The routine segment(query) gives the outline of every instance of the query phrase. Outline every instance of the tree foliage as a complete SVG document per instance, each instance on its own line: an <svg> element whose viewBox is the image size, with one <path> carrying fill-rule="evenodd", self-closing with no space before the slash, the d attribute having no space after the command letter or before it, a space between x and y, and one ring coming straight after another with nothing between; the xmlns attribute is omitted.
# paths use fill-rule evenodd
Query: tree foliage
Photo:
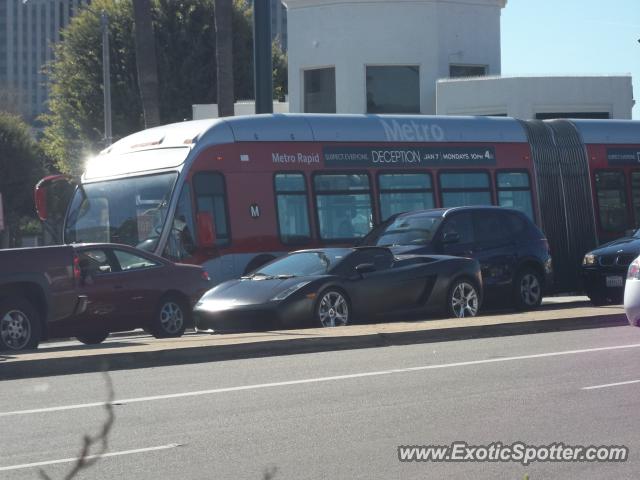
<svg viewBox="0 0 640 480"><path fill-rule="evenodd" d="M136 68L132 0L93 0L90 5L93 12L86 10L76 15L63 33L63 39L55 48L55 61L49 65L50 88L49 113L43 117L45 128L42 143L45 150L60 171L76 175L82 171L85 158L103 147L104 123L103 116L102 61L99 11L105 10L109 16L113 135L117 139L144 128L142 108L139 92ZM216 62L215 55L214 0L152 0L152 9L158 68L161 123L165 124L191 118L193 104L216 103ZM234 88L236 99L253 98L252 14L242 0L235 0L232 21L233 28ZM277 49L274 61L274 79L283 79L283 56ZM275 88L279 97L285 87L277 82Z"/></svg>
<svg viewBox="0 0 640 480"><path fill-rule="evenodd" d="M0 173L0 192L3 198L5 223L14 237L22 223L27 223L25 217L35 218L35 209L33 199L33 188L44 173L43 158L42 152L31 135L28 125L18 117L4 112L0 112Z"/></svg>

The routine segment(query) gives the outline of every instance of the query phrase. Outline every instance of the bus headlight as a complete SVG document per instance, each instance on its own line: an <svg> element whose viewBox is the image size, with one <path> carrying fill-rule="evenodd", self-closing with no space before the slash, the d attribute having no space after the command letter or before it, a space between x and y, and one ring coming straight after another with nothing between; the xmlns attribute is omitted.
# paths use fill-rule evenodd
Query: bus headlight
<svg viewBox="0 0 640 480"><path fill-rule="evenodd" d="M300 282L284 290L270 300L275 301L280 301L285 299L292 294L301 288L307 285L311 281L303 281L305 282Z"/></svg>
<svg viewBox="0 0 640 480"><path fill-rule="evenodd" d="M589 253L584 256L582 264L585 266L592 266L596 264L597 256Z"/></svg>

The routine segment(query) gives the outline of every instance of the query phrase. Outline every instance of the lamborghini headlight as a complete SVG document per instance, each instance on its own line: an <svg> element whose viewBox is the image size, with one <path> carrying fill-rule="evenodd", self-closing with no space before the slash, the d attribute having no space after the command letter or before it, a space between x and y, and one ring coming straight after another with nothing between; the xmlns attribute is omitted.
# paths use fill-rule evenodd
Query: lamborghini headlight
<svg viewBox="0 0 640 480"><path fill-rule="evenodd" d="M300 282L284 290L270 300L275 301L280 301L285 299L298 290L303 287L307 285L311 281L303 281L305 282Z"/></svg>

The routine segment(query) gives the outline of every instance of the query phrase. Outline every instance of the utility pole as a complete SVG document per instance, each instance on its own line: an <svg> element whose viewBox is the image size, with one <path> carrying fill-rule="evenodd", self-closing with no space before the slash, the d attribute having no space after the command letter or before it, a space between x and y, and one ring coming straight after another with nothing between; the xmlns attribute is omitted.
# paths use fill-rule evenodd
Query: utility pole
<svg viewBox="0 0 640 480"><path fill-rule="evenodd" d="M273 113L273 91L272 68L271 29L271 9L270 0L254 0L254 8L253 12L254 26L254 78L255 100L255 110L256 114L263 113Z"/></svg>
<svg viewBox="0 0 640 480"><path fill-rule="evenodd" d="M107 13L103 10L100 15L100 21L102 36L103 77L104 103L104 127L105 145L110 146L112 142L112 128L111 105L110 67L109 44L109 37L108 18Z"/></svg>

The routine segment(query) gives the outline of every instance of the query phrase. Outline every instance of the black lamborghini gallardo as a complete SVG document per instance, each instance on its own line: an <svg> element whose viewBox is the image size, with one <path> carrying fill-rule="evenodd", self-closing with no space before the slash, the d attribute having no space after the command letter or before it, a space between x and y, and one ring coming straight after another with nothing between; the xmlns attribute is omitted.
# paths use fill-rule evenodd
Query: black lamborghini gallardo
<svg viewBox="0 0 640 480"><path fill-rule="evenodd" d="M471 317L477 314L482 298L482 283L479 263L472 259L448 256L406 255L396 256L386 247L360 247L356 248L336 248L296 251L266 264L247 276L222 283L205 293L195 307L194 320L198 330L237 331L305 326L329 327L347 325L356 321L365 321L392 314L441 313L454 317Z"/></svg>

